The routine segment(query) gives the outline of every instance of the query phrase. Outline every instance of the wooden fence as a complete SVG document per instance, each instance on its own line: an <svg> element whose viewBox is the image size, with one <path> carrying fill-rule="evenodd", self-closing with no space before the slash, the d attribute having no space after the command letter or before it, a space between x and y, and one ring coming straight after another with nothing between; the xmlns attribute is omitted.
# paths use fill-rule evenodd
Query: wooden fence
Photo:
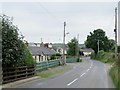
<svg viewBox="0 0 120 90"><path fill-rule="evenodd" d="M35 67L33 66L20 66L22 67L10 68L3 68L3 82L1 83L5 84L6 83L15 81L23 79L34 76L35 74Z"/></svg>

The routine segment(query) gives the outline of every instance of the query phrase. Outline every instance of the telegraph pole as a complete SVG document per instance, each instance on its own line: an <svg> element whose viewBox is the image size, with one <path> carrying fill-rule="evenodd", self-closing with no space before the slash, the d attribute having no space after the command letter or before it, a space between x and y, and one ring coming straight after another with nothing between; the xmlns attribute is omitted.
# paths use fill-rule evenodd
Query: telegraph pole
<svg viewBox="0 0 120 90"><path fill-rule="evenodd" d="M66 22L64 22L64 28L63 41L63 58L64 64L66 64L65 53L65 30Z"/></svg>
<svg viewBox="0 0 120 90"><path fill-rule="evenodd" d="M118 52L117 45L117 6L115 9L115 30L114 28L115 36L115 60L117 60L117 50Z"/></svg>
<svg viewBox="0 0 120 90"><path fill-rule="evenodd" d="M77 38L78 42L77 47L77 55L79 58L79 35L78 33Z"/></svg>

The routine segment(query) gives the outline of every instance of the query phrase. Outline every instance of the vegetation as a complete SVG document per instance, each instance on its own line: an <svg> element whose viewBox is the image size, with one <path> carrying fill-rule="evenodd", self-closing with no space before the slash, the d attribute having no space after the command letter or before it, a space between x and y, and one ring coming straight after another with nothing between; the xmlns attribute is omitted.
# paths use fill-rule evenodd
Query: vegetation
<svg viewBox="0 0 120 90"><path fill-rule="evenodd" d="M114 40L109 40L107 36L106 36L104 31L101 29L96 29L98 30L94 30L92 34L92 32L89 33L91 34L87 36L87 40L85 42L86 47L88 48L92 48L95 52L96 54L98 51L98 40L99 42L99 50L105 50L103 51L108 52L112 49L114 49L113 45L114 47Z"/></svg>
<svg viewBox="0 0 120 90"><path fill-rule="evenodd" d="M120 90L120 78L119 74L120 76L120 71L118 71L119 69L120 68L116 65L114 65L110 70L110 72L109 73L112 78L112 80L114 84L117 88L117 90Z"/></svg>
<svg viewBox="0 0 120 90"><path fill-rule="evenodd" d="M57 53L52 55L51 54L50 60L59 59L61 56L61 54Z"/></svg>
<svg viewBox="0 0 120 90"><path fill-rule="evenodd" d="M77 54L78 42L76 38L74 38L69 42L68 43L68 52L67 50L68 55L73 56L75 56Z"/></svg>
<svg viewBox="0 0 120 90"><path fill-rule="evenodd" d="M67 65L60 67L62 66L60 66L56 68L52 68L45 71L40 72L36 72L38 73L36 74L42 78L46 78L50 76L52 76L58 74L63 73L73 68L70 66L65 66Z"/></svg>
<svg viewBox="0 0 120 90"><path fill-rule="evenodd" d="M61 69L61 70L50 71L46 71L45 73L45 71L41 72L39 72L36 74L42 78L46 78L50 76L64 72L65 71Z"/></svg>
<svg viewBox="0 0 120 90"><path fill-rule="evenodd" d="M110 52L109 53L107 52L102 51L104 50L100 50L97 54L93 53L91 54L91 58L97 60L98 60L105 63L113 63L115 61L115 57L114 53Z"/></svg>
<svg viewBox="0 0 120 90"><path fill-rule="evenodd" d="M7 15L2 15L1 17L0 15L2 26L2 30L1 28L2 34L2 60L3 58L2 63L3 67L14 67L24 65L34 65L34 61L31 54L30 53L27 47L24 43L23 40L23 36L18 34L19 29L18 28L17 26L13 25L13 24L10 17L6 16Z"/></svg>

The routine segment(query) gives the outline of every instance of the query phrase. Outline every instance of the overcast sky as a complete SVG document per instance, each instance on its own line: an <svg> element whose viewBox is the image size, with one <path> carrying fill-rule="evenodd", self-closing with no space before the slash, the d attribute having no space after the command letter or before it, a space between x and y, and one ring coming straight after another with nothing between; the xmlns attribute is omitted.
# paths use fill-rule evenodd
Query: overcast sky
<svg viewBox="0 0 120 90"><path fill-rule="evenodd" d="M110 38L114 38L114 31L113 33L114 27L114 19L115 13L114 15L114 10L117 5L117 2L5 2L0 5L0 8L2 4L2 13L3 13L11 17L13 17L13 21L14 25L17 25L20 30L20 33L25 36L25 40L26 40L29 42L41 42L41 37L43 40L43 42L62 43L63 39L63 22L66 21L66 32L70 32L68 33L70 34L66 35L66 43L72 39L72 38L77 36L78 33L79 35L79 43L84 43L84 42L86 39L88 34L94 30L100 28L106 31L106 35Z"/></svg>

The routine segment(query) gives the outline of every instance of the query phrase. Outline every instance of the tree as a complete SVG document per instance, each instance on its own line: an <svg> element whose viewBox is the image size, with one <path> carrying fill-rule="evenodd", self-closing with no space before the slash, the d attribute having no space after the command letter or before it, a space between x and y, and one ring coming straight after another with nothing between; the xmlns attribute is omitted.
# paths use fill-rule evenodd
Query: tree
<svg viewBox="0 0 120 90"><path fill-rule="evenodd" d="M68 55L75 56L77 54L77 50L78 42L76 38L74 38L69 42L68 42L67 46L68 44L68 52L67 50Z"/></svg>
<svg viewBox="0 0 120 90"><path fill-rule="evenodd" d="M114 52L115 48L115 40L111 39L109 39L109 46L111 51Z"/></svg>
<svg viewBox="0 0 120 90"><path fill-rule="evenodd" d="M0 18L1 18L2 30L1 28L2 36L2 66L5 67L13 67L21 65L31 64L35 64L34 63L32 56L29 51L25 44L23 42L23 36L18 34L19 29L18 29L16 25L15 27L12 23L11 18L5 15L1 15Z"/></svg>
<svg viewBox="0 0 120 90"><path fill-rule="evenodd" d="M103 50L107 52L109 51L111 47L110 42L108 38L105 34L105 33L106 32L101 29L96 29L98 30L94 30L92 34L92 32L89 33L91 34L87 36L87 40L85 42L86 47L88 48L92 48L95 52L96 54L98 51L98 39L99 41L99 50Z"/></svg>

